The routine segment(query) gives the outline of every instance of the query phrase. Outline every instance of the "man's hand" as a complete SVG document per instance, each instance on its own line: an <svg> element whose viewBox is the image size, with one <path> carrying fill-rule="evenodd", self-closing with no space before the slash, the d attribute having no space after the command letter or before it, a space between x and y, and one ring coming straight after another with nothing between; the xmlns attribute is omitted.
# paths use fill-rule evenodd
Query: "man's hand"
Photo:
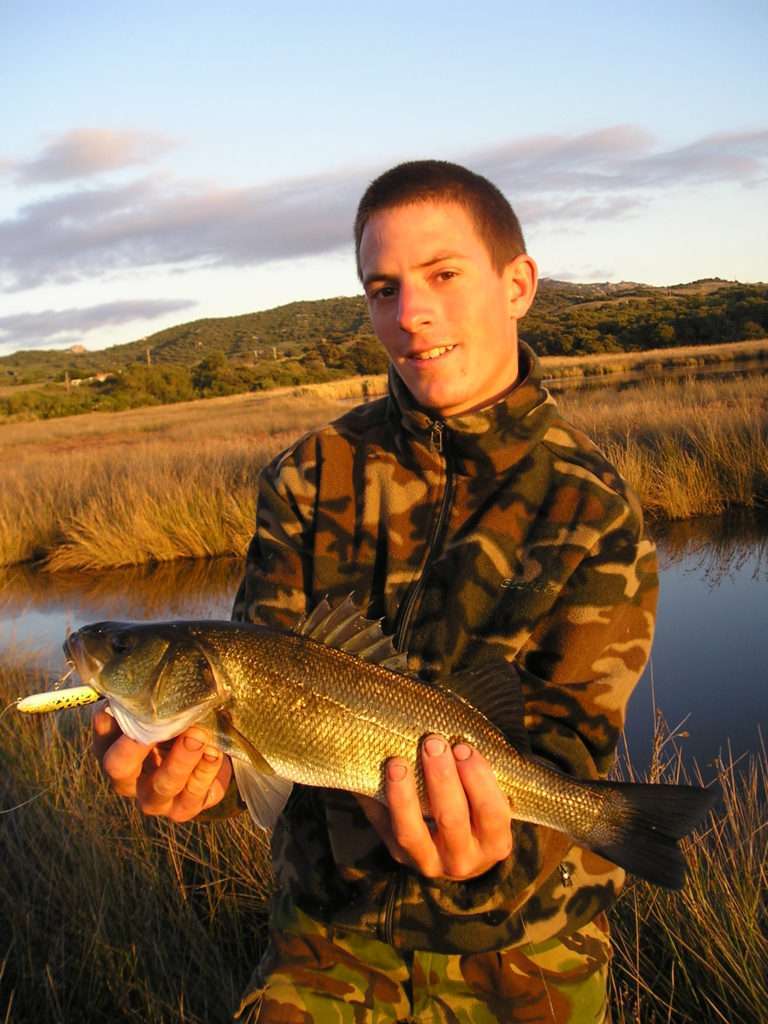
<svg viewBox="0 0 768 1024"><path fill-rule="evenodd" d="M500 789L488 763L478 752L465 743L459 743L452 750L441 736L426 737L421 749L423 772L433 817L432 822L425 821L420 808L414 772L404 759L394 758L387 762L385 788L388 808L375 799L358 796L361 806L393 857L426 877L460 880L480 875L512 853L511 811L508 799Z"/></svg>
<svg viewBox="0 0 768 1024"><path fill-rule="evenodd" d="M231 761L212 745L210 732L199 726L193 726L172 741L157 746L141 744L124 735L111 715L99 707L93 715L93 749L115 791L121 795L135 798L143 814L164 816L176 822L185 822L221 801L228 788L232 772Z"/></svg>

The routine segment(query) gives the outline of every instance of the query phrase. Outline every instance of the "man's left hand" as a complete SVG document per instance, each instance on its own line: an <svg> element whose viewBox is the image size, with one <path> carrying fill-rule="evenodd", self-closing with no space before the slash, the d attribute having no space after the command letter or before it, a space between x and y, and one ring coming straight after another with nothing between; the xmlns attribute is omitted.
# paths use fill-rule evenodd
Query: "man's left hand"
<svg viewBox="0 0 768 1024"><path fill-rule="evenodd" d="M408 762L401 758L393 758L386 763L385 794L388 806L370 798L358 796L364 812L395 860L430 878L467 879L484 873L512 852L511 812L509 800L499 787L493 771L479 752L464 742L451 748L441 736L431 735L422 743L421 754L425 785L433 817L427 822L421 811L414 772Z"/></svg>

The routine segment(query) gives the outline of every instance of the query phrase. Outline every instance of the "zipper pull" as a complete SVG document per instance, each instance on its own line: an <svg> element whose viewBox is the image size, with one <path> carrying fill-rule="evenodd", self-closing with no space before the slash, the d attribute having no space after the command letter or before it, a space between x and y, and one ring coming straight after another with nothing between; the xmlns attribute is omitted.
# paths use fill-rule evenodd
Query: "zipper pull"
<svg viewBox="0 0 768 1024"><path fill-rule="evenodd" d="M439 420L432 423L430 435L430 447L439 453L442 453L444 449L444 430L445 426L444 422Z"/></svg>

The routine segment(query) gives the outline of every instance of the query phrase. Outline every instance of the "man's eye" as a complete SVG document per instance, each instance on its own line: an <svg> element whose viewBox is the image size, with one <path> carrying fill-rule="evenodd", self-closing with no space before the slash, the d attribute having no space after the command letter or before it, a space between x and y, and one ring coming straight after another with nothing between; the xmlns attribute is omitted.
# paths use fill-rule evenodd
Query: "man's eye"
<svg viewBox="0 0 768 1024"><path fill-rule="evenodd" d="M390 298L395 295L395 290L394 286L383 286L371 292L371 299L377 300Z"/></svg>
<svg viewBox="0 0 768 1024"><path fill-rule="evenodd" d="M456 271L450 270L443 270L438 272L437 276L439 281L446 281L451 279L457 276Z"/></svg>

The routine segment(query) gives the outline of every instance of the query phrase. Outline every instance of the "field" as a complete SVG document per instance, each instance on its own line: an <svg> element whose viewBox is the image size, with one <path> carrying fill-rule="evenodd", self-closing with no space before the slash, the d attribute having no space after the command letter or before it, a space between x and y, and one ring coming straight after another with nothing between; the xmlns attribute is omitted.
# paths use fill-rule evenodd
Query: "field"
<svg viewBox="0 0 768 1024"><path fill-rule="evenodd" d="M51 570L104 567L228 554L242 555L252 532L255 481L261 465L302 432L341 413L362 386L359 380L111 413L95 413L55 420L7 423L0 427L0 452L5 470L0 502L0 566L36 560ZM624 392L609 387L571 390L559 399L566 416L592 436L638 492L648 515L673 519L716 514L732 507L753 507L768 500L768 376L759 373L727 380L649 381Z"/></svg>
<svg viewBox="0 0 768 1024"><path fill-rule="evenodd" d="M30 720L9 708L0 721L0 813L4 835L0 868L0 1021L107 1024L119 1020L158 1024L223 1024L228 1021L262 948L270 880L266 846L243 816L213 825L172 826L143 817L109 790L91 758L86 714L74 711ZM746 763L718 767L724 801L686 846L691 870L684 893L674 895L631 880L613 912L614 941L613 995L616 1024L732 1024L762 1019L768 996L765 894L768 883L766 828L768 757L764 751ZM674 740L661 726L650 779L671 781L681 774ZM0 667L0 699L3 705L25 692L42 688L46 681L19 668Z"/></svg>

